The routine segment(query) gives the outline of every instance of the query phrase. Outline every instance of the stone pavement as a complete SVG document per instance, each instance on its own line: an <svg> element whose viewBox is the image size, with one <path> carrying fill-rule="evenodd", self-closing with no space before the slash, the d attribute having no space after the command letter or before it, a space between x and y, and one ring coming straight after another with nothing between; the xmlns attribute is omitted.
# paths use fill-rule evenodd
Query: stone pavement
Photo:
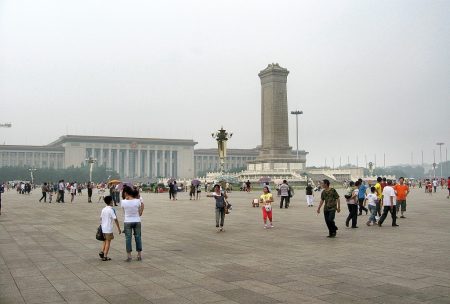
<svg viewBox="0 0 450 304"><path fill-rule="evenodd" d="M382 228L365 226L366 216L359 217L359 229L345 228L346 205L337 217L339 229L337 239L328 239L323 216L316 216L314 208L307 208L303 196L298 190L290 209L274 209L274 229L263 230L261 210L251 207L250 202L258 193L232 193L230 200L234 206L233 213L226 217L225 232L219 234L215 231L213 200L203 197L198 201L189 201L187 193L179 193L179 201L169 201L167 194L144 194L145 208L143 219L143 261L125 262L124 236L115 234L110 255L112 261L102 262L98 257L100 243L94 237L103 203L88 204L86 195L76 197L75 204L38 203L39 190L26 197L11 191L3 195L3 211L0 217L0 303L167 303L214 303L218 304L287 303L450 303L450 230L450 203L444 190L430 196L424 194L421 189L415 189L409 197L407 219L399 219L400 228L391 227L389 217ZM119 218L122 226L122 211L118 208Z"/></svg>

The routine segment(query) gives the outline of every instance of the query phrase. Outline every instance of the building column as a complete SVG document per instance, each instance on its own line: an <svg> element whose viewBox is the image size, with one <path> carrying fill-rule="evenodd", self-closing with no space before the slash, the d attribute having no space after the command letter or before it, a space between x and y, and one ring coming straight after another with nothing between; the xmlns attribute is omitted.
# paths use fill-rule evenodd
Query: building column
<svg viewBox="0 0 450 304"><path fill-rule="evenodd" d="M154 150L154 169L155 175L157 178L158 174L157 166L158 158L158 150Z"/></svg>
<svg viewBox="0 0 450 304"><path fill-rule="evenodd" d="M120 149L116 149L116 161L115 159L116 164L115 166L117 171L115 172L119 173L119 175L121 174L120 169Z"/></svg>
<svg viewBox="0 0 450 304"><path fill-rule="evenodd" d="M100 150L100 156L98 162L100 165L100 166L103 165L103 146Z"/></svg>
<svg viewBox="0 0 450 304"><path fill-rule="evenodd" d="M108 150L108 168L112 170L113 170L112 155L112 150L110 147Z"/></svg>
<svg viewBox="0 0 450 304"><path fill-rule="evenodd" d="M146 176L151 177L150 164L151 159L150 158L150 152L148 148L147 149L146 153L147 157L146 169L147 168Z"/></svg>
<svg viewBox="0 0 450 304"><path fill-rule="evenodd" d="M166 163L165 154L166 150L162 150L162 169L161 167L162 175L163 177L167 177L167 173L165 169L166 168L165 163Z"/></svg>
<svg viewBox="0 0 450 304"><path fill-rule="evenodd" d="M141 177L141 151L138 147L137 154L137 168L136 173L137 171L137 177Z"/></svg>
<svg viewBox="0 0 450 304"><path fill-rule="evenodd" d="M177 177L173 176L173 172L172 159L172 151L170 147L169 152L169 160L168 167L169 173L169 177L173 177L175 178Z"/></svg>
<svg viewBox="0 0 450 304"><path fill-rule="evenodd" d="M124 175L127 177L129 177L129 150L127 147L125 155L124 168L124 172L125 170Z"/></svg>

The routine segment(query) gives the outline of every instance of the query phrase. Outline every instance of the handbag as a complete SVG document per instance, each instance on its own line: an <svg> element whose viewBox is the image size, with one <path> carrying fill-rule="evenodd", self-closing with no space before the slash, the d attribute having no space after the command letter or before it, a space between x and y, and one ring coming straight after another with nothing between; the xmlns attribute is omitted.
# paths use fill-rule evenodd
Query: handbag
<svg viewBox="0 0 450 304"><path fill-rule="evenodd" d="M230 212L228 211L232 208L230 208L231 206L231 204L229 204L227 200L224 199L224 212L225 214L229 214Z"/></svg>
<svg viewBox="0 0 450 304"><path fill-rule="evenodd" d="M97 229L96 235L96 239L100 241L104 241L105 239L103 235L102 227L100 224L99 227Z"/></svg>

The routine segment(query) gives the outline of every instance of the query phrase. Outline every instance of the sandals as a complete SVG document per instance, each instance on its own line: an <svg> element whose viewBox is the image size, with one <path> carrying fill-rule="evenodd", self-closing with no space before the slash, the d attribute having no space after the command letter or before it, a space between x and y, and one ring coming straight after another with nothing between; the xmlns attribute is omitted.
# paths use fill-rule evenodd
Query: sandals
<svg viewBox="0 0 450 304"><path fill-rule="evenodd" d="M126 259L125 262L131 262L132 258L130 257Z"/></svg>
<svg viewBox="0 0 450 304"><path fill-rule="evenodd" d="M137 259L137 261L142 261L142 257L140 256L138 256Z"/></svg>
<svg viewBox="0 0 450 304"><path fill-rule="evenodd" d="M102 261L109 261L112 259L108 257L104 257L103 256Z"/></svg>

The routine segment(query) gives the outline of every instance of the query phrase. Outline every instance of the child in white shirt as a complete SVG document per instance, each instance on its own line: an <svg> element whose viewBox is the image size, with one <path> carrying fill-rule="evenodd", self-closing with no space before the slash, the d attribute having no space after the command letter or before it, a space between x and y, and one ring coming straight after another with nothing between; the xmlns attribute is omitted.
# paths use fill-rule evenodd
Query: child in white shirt
<svg viewBox="0 0 450 304"><path fill-rule="evenodd" d="M101 223L103 235L104 239L101 252L99 254L100 258L104 261L112 260L107 256L109 251L110 247L111 240L114 239L113 230L113 223L114 221L121 235L121 230L115 211L112 207L113 200L111 196L105 196L104 201L107 206L102 209L101 216Z"/></svg>
<svg viewBox="0 0 450 304"><path fill-rule="evenodd" d="M366 222L367 226L370 226L370 224L372 221L374 226L376 224L376 220L377 210L376 205L378 198L376 193L376 189L375 187L371 187L371 193L367 194L365 199L368 204L368 206L370 213L369 219L367 223Z"/></svg>

